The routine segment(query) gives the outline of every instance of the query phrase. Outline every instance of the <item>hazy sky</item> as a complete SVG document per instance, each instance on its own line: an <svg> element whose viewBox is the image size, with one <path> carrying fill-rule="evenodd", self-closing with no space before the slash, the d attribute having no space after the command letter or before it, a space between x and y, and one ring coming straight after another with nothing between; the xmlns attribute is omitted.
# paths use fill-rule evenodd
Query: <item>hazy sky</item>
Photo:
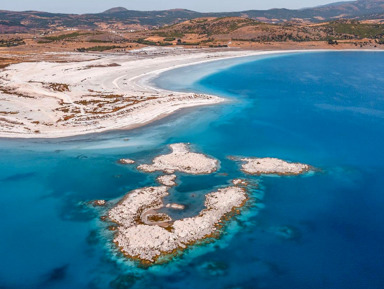
<svg viewBox="0 0 384 289"><path fill-rule="evenodd" d="M52 12L75 13L97 13L113 7L121 6L133 10L157 10L177 8L184 8L202 12L227 11L235 11L255 9L284 8L300 8L320 5L339 1L325 0L9 0L0 0L0 10L13 10L17 11L30 10L35 10Z"/></svg>

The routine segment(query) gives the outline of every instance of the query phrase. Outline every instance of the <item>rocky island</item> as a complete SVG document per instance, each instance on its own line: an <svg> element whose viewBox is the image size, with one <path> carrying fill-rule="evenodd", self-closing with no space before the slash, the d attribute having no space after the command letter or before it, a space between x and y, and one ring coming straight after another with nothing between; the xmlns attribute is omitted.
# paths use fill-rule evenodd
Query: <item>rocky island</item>
<svg viewBox="0 0 384 289"><path fill-rule="evenodd" d="M161 209L185 210L185 205L164 202L164 198L168 196L170 188L177 185L175 181L177 177L176 172L187 174L200 175L215 173L220 166L218 160L201 153L192 152L189 144L183 143L169 144L171 152L155 157L150 164L140 164L137 168L141 172L152 173L160 171L164 173L156 178L159 186L146 187L137 189L130 192L108 212L108 219L117 225L114 228L115 233L113 241L122 253L127 257L143 264L150 265L169 261L171 256L177 255L190 246L196 244L202 243L206 240L220 236L220 228L247 203L250 198L248 190L251 186L250 180L237 178L231 180L229 185L216 189L205 196L204 208L195 216L175 220ZM275 158L239 158L231 157L231 160L242 161L241 170L248 174L258 175L265 174L290 175L297 175L307 172L312 168L307 164L291 163Z"/></svg>
<svg viewBox="0 0 384 289"><path fill-rule="evenodd" d="M161 184L165 186L172 187L172 186L176 186L176 182L175 181L177 177L176 175L162 175L164 176L159 176L157 179L157 181Z"/></svg>
<svg viewBox="0 0 384 289"><path fill-rule="evenodd" d="M261 175L265 174L266 175L298 175L311 171L312 167L306 164L288 162L280 159L274 158L240 158L239 160L242 162L241 169L244 172L248 174ZM236 158L232 158L233 160L237 160Z"/></svg>
<svg viewBox="0 0 384 289"><path fill-rule="evenodd" d="M179 143L170 145L172 152L169 154L159 156L154 159L152 164L145 164L138 166L138 169L145 172L149 172L162 171L168 174L172 174L177 171L189 174L209 174L214 172L218 169L219 163L217 160L208 157L203 154L191 152L188 145L189 144Z"/></svg>
<svg viewBox="0 0 384 289"><path fill-rule="evenodd" d="M206 195L205 204L205 209L200 212L197 216L190 218L186 218L174 221L167 215L163 213L158 213L155 211L165 206L162 199L168 194L166 185L158 187L150 187L138 189L127 194L125 198L109 211L108 216L111 221L115 222L118 226L114 241L124 255L145 264L151 264L157 262L163 257L173 255L179 251L185 249L189 246L219 234L218 229L222 226L221 223L226 217L240 208L245 204L248 198L245 188L234 186L226 187Z"/></svg>
<svg viewBox="0 0 384 289"><path fill-rule="evenodd" d="M136 161L129 159L121 159L117 162L120 164L127 165L136 163L134 162Z"/></svg>

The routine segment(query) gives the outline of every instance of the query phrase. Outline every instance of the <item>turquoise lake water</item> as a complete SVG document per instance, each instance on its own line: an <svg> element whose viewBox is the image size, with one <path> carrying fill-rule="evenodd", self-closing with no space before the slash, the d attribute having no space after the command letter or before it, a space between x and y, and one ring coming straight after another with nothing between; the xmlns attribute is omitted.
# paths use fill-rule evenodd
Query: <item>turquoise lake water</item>
<svg viewBox="0 0 384 289"><path fill-rule="evenodd" d="M384 126L384 52L316 52L222 61L167 72L154 82L161 87L216 94L228 97L232 101L221 105L184 110L149 126L132 131L121 131L55 140L0 140L0 289L47 288L51 289L158 288L315 288L377 289L384 286ZM167 143L189 142L195 150L218 158L221 162L220 172L207 176L178 175L179 186L171 190L169 201L187 205L186 211L171 214L175 218L192 216L202 209L205 194L228 184L235 177L246 177L239 171L238 164L228 160L228 156L274 157L310 164L321 170L313 175L294 177L247 177L260 185L258 189L251 192L257 204L245 210L242 216L227 227L222 239L209 245L191 249L168 265L140 268L120 257L111 243L112 235L98 218L105 212L85 205L88 201L99 199L116 201L132 189L155 184L156 175L137 172L134 167L118 165L116 161L121 158L132 158L140 163L149 162L154 156L168 152Z"/></svg>

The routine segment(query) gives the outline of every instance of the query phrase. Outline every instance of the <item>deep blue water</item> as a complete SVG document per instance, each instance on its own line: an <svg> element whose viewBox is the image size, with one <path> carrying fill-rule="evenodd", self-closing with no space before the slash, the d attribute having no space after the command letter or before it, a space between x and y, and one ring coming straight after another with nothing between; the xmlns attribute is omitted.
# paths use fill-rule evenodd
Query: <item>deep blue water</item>
<svg viewBox="0 0 384 289"><path fill-rule="evenodd" d="M370 289L384 288L384 152L384 53L364 52L324 52L288 55L206 64L165 73L156 81L159 86L224 95L233 101L223 105L185 110L145 128L57 140L0 140L0 288L88 288L93 289L116 288L322 288ZM99 219L103 212L89 208L85 203L95 199L117 200L132 189L155 184L156 174L143 174L131 167L118 165L115 161L125 156L145 163L156 155L167 151L166 145L175 142L191 142L195 149L219 158L222 164L219 172L210 176L179 176L180 185L173 190L168 200L188 204L187 211L172 215L178 217L193 215L202 208L205 194L237 177L244 177L235 163L227 159L228 155L274 157L311 164L321 170L314 175L297 177L250 177L260 183L260 189L253 192L258 204L244 212L243 216L228 227L222 239L210 245L193 249L170 264L146 269L139 268L117 255L110 244L111 234ZM212 73L199 79L204 70Z"/></svg>

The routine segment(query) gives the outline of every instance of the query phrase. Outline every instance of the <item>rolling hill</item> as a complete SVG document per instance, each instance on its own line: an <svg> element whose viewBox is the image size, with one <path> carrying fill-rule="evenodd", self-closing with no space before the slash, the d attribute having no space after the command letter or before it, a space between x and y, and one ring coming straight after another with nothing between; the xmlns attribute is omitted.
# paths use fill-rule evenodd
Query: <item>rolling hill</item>
<svg viewBox="0 0 384 289"><path fill-rule="evenodd" d="M138 30L156 28L174 24L197 18L210 17L242 17L249 18L268 23L284 23L292 21L310 23L316 23L333 20L342 19L384 19L384 0L358 0L356 1L340 2L317 7L294 10L286 9L254 10L235 12L211 13L203 13L182 9L178 9L159 11L135 11L120 7L110 9L101 13L93 14L68 14L52 13L33 11L16 12L10 11L0 11L0 33L12 33L51 29L56 30L61 30L74 28L78 29L121 30L128 30L126 29Z"/></svg>

